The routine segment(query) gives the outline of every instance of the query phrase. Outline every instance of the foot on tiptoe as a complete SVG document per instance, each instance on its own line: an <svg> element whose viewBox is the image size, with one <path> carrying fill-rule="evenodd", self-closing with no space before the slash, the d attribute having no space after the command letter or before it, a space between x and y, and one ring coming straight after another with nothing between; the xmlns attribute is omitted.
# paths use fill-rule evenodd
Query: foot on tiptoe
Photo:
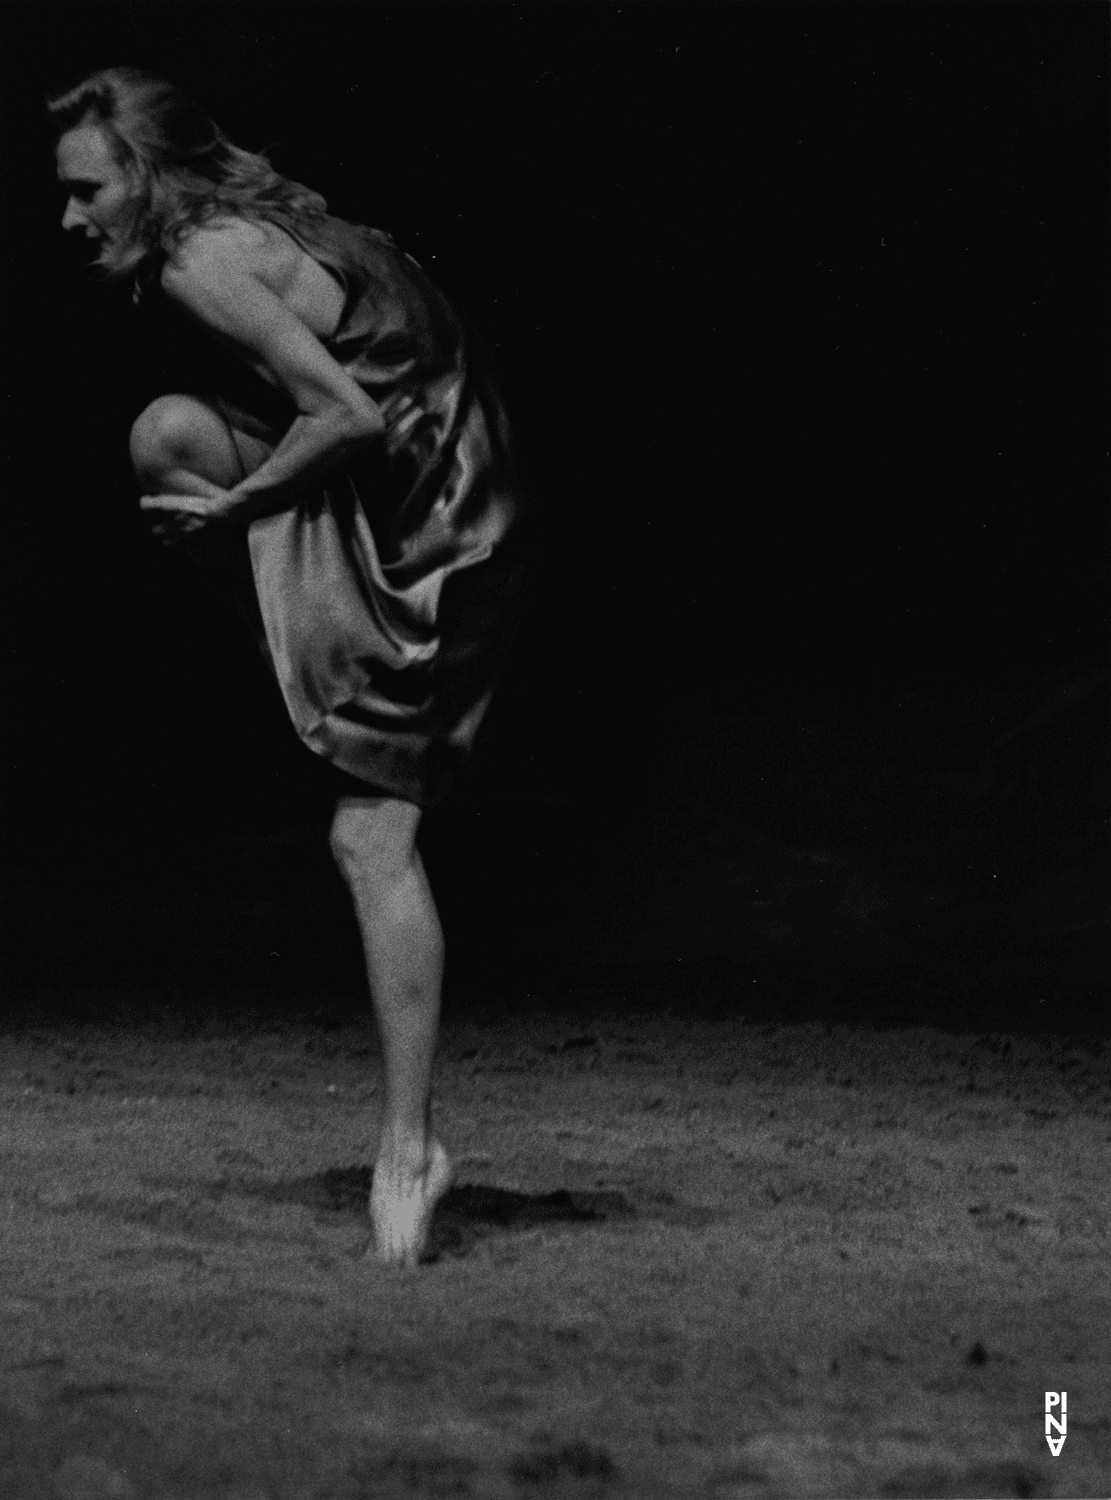
<svg viewBox="0 0 1111 1500"><path fill-rule="evenodd" d="M435 1207L450 1185L452 1174L450 1159L440 1142L432 1138L426 1147L382 1148L375 1166L369 1205L373 1229L375 1257L382 1263L415 1270L426 1244Z"/></svg>

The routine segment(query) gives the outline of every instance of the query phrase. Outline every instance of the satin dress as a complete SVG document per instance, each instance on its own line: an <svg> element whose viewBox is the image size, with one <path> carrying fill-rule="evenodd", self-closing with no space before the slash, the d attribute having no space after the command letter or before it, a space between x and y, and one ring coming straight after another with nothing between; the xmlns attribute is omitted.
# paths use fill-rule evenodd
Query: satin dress
<svg viewBox="0 0 1111 1500"><path fill-rule="evenodd" d="M384 411L387 431L356 458L309 486L294 505L251 522L246 533L254 597L244 610L276 678L293 725L303 744L373 792L387 793L429 808L445 796L471 751L513 636L525 577L525 498L502 401L482 349L431 279L383 233L326 217L307 227L273 220L341 282L346 302L337 331L322 343ZM208 395L232 425L275 444L297 413L260 382L257 400Z"/></svg>

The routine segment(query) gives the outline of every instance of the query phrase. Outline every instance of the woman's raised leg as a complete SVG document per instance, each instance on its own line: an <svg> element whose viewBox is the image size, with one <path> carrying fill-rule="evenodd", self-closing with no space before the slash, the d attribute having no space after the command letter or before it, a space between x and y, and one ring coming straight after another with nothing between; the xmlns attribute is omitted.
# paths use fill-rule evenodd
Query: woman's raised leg
<svg viewBox="0 0 1111 1500"><path fill-rule="evenodd" d="M159 397L141 413L131 429L130 450L135 473L144 494L214 495L227 491L260 466L273 450L273 443L231 425L220 411L199 397L171 394ZM223 588L239 610L257 640L264 633L243 530L220 526L197 528L185 536L178 533L171 515L161 510L152 516L152 532L170 545L181 546L206 573L217 572L223 576Z"/></svg>
<svg viewBox="0 0 1111 1500"><path fill-rule="evenodd" d="M425 1245L435 1204L450 1185L450 1159L431 1131L431 1080L438 1030L444 944L437 912L415 842L421 809L397 798L352 796L339 799L331 832L332 851L353 896L384 1055L385 1099L370 1205L377 1255L383 1262L415 1268Z"/></svg>
<svg viewBox="0 0 1111 1500"><path fill-rule="evenodd" d="M261 464L272 451L273 444L233 429L214 408L198 397L170 393L155 400L140 415L131 428L130 449L135 473L146 494L209 494L213 487L221 490L230 489Z"/></svg>

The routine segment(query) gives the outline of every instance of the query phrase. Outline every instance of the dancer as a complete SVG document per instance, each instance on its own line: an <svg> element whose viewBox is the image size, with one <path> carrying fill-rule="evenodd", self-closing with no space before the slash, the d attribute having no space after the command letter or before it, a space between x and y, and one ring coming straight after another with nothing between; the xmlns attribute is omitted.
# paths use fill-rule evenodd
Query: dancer
<svg viewBox="0 0 1111 1500"><path fill-rule="evenodd" d="M193 100L166 80L121 67L96 73L48 105L57 130L57 170L67 196L62 228L96 239L100 271L132 282L135 298L161 296L249 366L245 392L163 395L138 416L131 433L132 464L157 531L225 575L275 674L296 733L345 777L331 830L331 847L354 900L384 1056L385 1102L369 1207L377 1256L386 1263L414 1267L424 1247L433 1210L450 1183L450 1162L431 1125L431 1077L438 1027L443 948L440 924L415 841L422 810L442 800L472 746L510 640L523 580L522 495L504 409L482 348L429 277L383 233L331 217L321 196L275 172L265 158L236 148Z"/></svg>

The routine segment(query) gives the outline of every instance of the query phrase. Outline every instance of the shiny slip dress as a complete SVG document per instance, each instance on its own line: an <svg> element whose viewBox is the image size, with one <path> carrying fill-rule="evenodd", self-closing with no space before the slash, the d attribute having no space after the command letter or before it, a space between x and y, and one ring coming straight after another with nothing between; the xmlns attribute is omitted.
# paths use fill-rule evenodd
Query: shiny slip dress
<svg viewBox="0 0 1111 1500"><path fill-rule="evenodd" d="M505 412L485 352L430 278L383 233L327 217L306 226L274 215L274 222L341 282L346 302L336 333L321 342L384 411L387 432L360 454L308 487L294 505L250 522L247 539L254 598L239 600L281 689L292 724L305 745L368 789L430 807L445 796L470 753L511 643L525 578L525 499ZM232 425L275 444L296 414L290 402L260 384L254 399L208 396Z"/></svg>

